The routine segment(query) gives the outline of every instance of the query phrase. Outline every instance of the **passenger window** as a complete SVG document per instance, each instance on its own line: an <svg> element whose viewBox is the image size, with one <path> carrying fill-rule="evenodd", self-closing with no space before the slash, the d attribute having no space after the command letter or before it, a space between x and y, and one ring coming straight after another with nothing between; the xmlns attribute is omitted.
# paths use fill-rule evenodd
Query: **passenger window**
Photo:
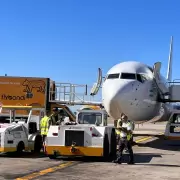
<svg viewBox="0 0 180 180"><path fill-rule="evenodd" d="M136 79L136 75L132 73L121 73L121 79Z"/></svg>
<svg viewBox="0 0 180 180"><path fill-rule="evenodd" d="M118 73L114 74L109 74L107 78L108 79L118 79L119 77L119 73L117 74Z"/></svg>

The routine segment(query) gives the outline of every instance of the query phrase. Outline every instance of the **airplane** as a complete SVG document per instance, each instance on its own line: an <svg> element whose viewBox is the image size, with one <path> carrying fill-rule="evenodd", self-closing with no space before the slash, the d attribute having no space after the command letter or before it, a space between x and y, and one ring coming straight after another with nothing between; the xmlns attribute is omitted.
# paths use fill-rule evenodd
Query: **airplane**
<svg viewBox="0 0 180 180"><path fill-rule="evenodd" d="M111 117L114 119L120 119L121 113L125 113L128 117L136 123L140 123L151 120L153 118L158 115L160 111L163 107L168 115L173 106L171 104L164 101L170 95L169 92L168 82L171 82L172 70L172 52L173 36L171 36L170 48L168 64L167 75L166 79L160 74L161 62L156 62L153 67L151 67L143 63L135 61L127 61L117 64L110 69L107 73L105 77L104 82L102 82L102 72L99 67L99 71L98 82L94 84L94 85L91 91L91 95L96 95L102 83L102 104L109 115Z"/></svg>

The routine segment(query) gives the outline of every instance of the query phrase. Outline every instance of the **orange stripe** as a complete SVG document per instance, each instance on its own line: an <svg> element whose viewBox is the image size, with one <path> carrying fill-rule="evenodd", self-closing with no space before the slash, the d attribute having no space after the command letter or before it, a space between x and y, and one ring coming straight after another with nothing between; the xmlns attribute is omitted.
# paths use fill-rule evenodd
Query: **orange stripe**
<svg viewBox="0 0 180 180"><path fill-rule="evenodd" d="M46 146L45 149L46 149L46 153L49 155L55 154L54 153L54 151L58 153L57 154L64 156L64 155L71 156L71 155L74 156L103 156L103 148L101 147L75 147L76 151L74 152L71 151L71 146Z"/></svg>

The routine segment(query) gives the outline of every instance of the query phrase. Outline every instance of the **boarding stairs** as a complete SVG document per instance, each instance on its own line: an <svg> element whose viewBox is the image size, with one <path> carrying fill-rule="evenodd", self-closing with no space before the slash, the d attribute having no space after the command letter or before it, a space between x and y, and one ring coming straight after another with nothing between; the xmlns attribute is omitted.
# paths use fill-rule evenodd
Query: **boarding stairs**
<svg viewBox="0 0 180 180"><path fill-rule="evenodd" d="M101 96L100 94L102 93L95 95L91 95L92 87L87 85L74 84L68 83L62 83L56 82L55 85L55 91L50 91L49 96L49 102L54 103L72 105L100 105L102 104Z"/></svg>
<svg viewBox="0 0 180 180"><path fill-rule="evenodd" d="M159 101L165 103L169 103L167 102L171 103L180 102L180 79L176 79L171 82L168 82L168 86L167 84L168 89L168 93L164 94L163 95L161 92L160 97Z"/></svg>
<svg viewBox="0 0 180 180"><path fill-rule="evenodd" d="M78 84L66 83L61 83L55 82L55 91L52 91L50 87L49 89L49 102L52 103L62 104L73 105L102 105L101 91L99 91L101 88L103 76L102 78L102 72L101 68L98 68L98 74L97 81L92 85L94 86L88 86L87 84L83 85Z"/></svg>

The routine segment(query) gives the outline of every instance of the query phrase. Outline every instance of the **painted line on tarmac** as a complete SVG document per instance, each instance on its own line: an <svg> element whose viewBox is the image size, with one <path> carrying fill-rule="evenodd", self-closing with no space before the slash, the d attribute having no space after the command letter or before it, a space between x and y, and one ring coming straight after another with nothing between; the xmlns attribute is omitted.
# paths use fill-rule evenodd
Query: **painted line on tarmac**
<svg viewBox="0 0 180 180"><path fill-rule="evenodd" d="M75 162L71 161L69 162L63 163L59 165L49 168L42 170L41 171L30 174L23 177L16 178L15 180L29 180L45 175L49 173L55 172L56 171L70 166L75 164Z"/></svg>
<svg viewBox="0 0 180 180"><path fill-rule="evenodd" d="M142 138L141 138L135 141L137 143L146 141L150 139L154 138L154 136L150 136ZM156 134L159 135L163 135L165 133L158 133L160 134Z"/></svg>

